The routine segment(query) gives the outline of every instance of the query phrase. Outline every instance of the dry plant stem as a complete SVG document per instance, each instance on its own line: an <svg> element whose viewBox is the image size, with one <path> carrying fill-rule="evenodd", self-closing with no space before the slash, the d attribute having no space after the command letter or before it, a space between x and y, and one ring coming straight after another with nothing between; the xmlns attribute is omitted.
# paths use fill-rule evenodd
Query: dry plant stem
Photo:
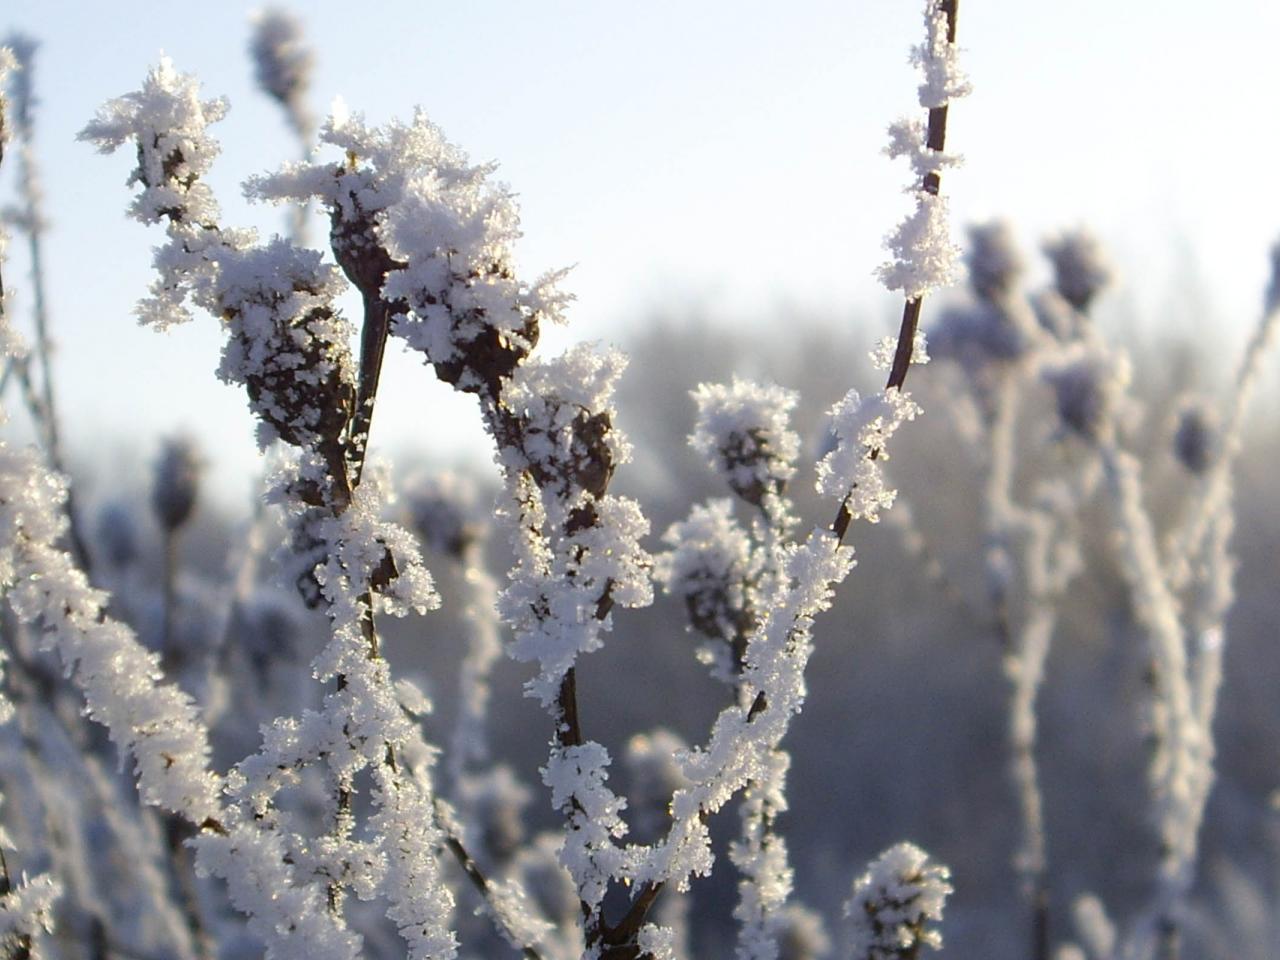
<svg viewBox="0 0 1280 960"><path fill-rule="evenodd" d="M364 305L364 321L361 334L360 363L356 410L351 424L350 445L353 453L352 486L359 484L363 470L376 397L389 329L390 307L377 292L364 291L363 295Z"/></svg>
<svg viewBox="0 0 1280 960"><path fill-rule="evenodd" d="M967 597L948 572L941 558L911 520L910 526L902 528L901 538L904 551L916 560L925 578L946 601L975 628L985 631L990 626L987 615L979 610ZM903 498L900 494L895 501L895 513L904 506Z"/></svg>
<svg viewBox="0 0 1280 960"><path fill-rule="evenodd" d="M886 388L902 389L912 358L913 346L921 312L923 297L906 299L895 353ZM928 149L941 153L945 147L948 104L928 110L926 144ZM948 43L955 44L959 0L943 0L940 6L948 21ZM941 184L940 174L936 171L925 174L920 187L926 192L935 196L939 195Z"/></svg>
<svg viewBox="0 0 1280 960"><path fill-rule="evenodd" d="M76 743L84 740L84 730L72 726L83 714L78 711L68 714L58 710L55 700L61 691L56 678L25 656L13 641L14 622L6 615L5 626L6 669L14 689L21 692L15 698L15 705L22 709L24 704L41 704L49 718L68 742ZM202 925L193 928L184 895L183 884L191 884L194 871L189 861L189 851L183 849L179 852L187 858L184 874L170 858L169 889L186 922L199 958L213 956L207 935L201 940ZM99 915L92 913L89 917L91 928L92 955L140 956L135 951L114 941ZM121 802L99 788L109 777L99 768L98 773L84 778L94 792L96 801L103 806ZM162 818L155 816L167 840L174 821L190 835L194 830L179 818ZM86 749L81 756L81 763L90 768L103 766L102 758ZM120 838L116 836L116 846L126 858L143 855L142 851L124 847ZM183 944L174 945L173 957L192 956ZM159 852L161 859L172 853L173 847L167 844L167 849ZM155 813L137 805L135 810L147 815ZM39 747L32 745L33 754Z"/></svg>
<svg viewBox="0 0 1280 960"><path fill-rule="evenodd" d="M885 389L903 389L911 365L914 344L922 310L923 297L906 298L892 364ZM644 885L633 900L627 913L615 930L640 928L663 886L659 883ZM927 145L929 149L940 152L944 150L948 109L946 105L928 112ZM829 528L837 543L842 544L853 518L845 498ZM948 42L955 44L959 0L944 0L941 6L948 19ZM748 710L747 721L752 722L769 707L764 691L759 691ZM935 172L923 177L922 188L933 195L938 195L942 178ZM602 956L622 958L624 954L611 954L606 951ZM877 451L867 453L870 458L877 459ZM571 693L573 684L567 684Z"/></svg>
<svg viewBox="0 0 1280 960"><path fill-rule="evenodd" d="M164 813L161 818L161 826L168 850L168 860L174 901L178 903L188 927L198 960L209 960L213 955L213 943L203 919L194 874L194 858L184 842L195 834L194 828L179 816ZM163 533L163 586L161 653L161 669L171 681L176 682L181 659L175 639L176 608L177 548L178 530L166 528Z"/></svg>
<svg viewBox="0 0 1280 960"><path fill-rule="evenodd" d="M1022 835L1017 864L1030 913L1031 960L1049 960L1049 893L1047 888L1042 796L1036 753L1035 705L1053 626L1052 610L1040 602L1029 608L1017 632L1011 624L1007 579L1014 565L1011 542L1015 520L1012 498L1014 471L1013 456L1018 395L1014 374L1004 374L997 388L987 435L988 447L984 501L987 563L995 568L988 570L988 587L992 608L992 624L1005 657L1005 675L1008 682L1008 713L1009 771L1021 820Z"/></svg>
<svg viewBox="0 0 1280 960"><path fill-rule="evenodd" d="M32 155L31 129L29 123L18 127L24 138L19 154L19 174L24 202L23 219L28 242L36 347L42 383L40 402L43 415L41 421L48 459L54 471L65 476L67 472L63 458L55 399L52 360L53 347L49 329L43 249L44 218ZM78 522L72 490L68 487L66 509L69 521L68 539L72 554L86 574L91 573L91 560Z"/></svg>
<svg viewBox="0 0 1280 960"><path fill-rule="evenodd" d="M487 878L482 870L466 849L461 840L454 832L448 830L447 835L446 846L472 884L486 902L492 902L493 895ZM520 948L524 960L543 960L540 954L533 946L525 945ZM495 914L494 919L495 925L499 922ZM442 822L446 819L441 817Z"/></svg>
<svg viewBox="0 0 1280 960"><path fill-rule="evenodd" d="M906 299L892 364L885 389L903 389L912 360L914 344L921 314L923 296ZM948 104L928 110L926 141L927 148L935 152L943 152L945 147ZM948 19L948 43L955 44L959 0L943 0L940 7ZM838 542L842 542L852 518L846 504L842 504L831 529ZM941 175L934 170L923 177L920 188L937 197L941 187ZM877 458L876 451L871 451L872 460Z"/></svg>
<svg viewBox="0 0 1280 960"><path fill-rule="evenodd" d="M886 389L903 389L911 363L914 344L922 309L923 297L906 299L891 370L886 383ZM616 934L623 931L639 931L664 884L647 884L639 891L623 919L612 931ZM929 149L941 152L945 147L947 109L946 105L930 110L928 116L927 145ZM847 499L841 504L830 528L837 544L842 544L853 518ZM948 42L955 43L959 0L944 0L942 8L948 19ZM748 710L747 721L751 722L769 707L764 691L759 691ZM632 942L628 952L608 950L609 938L605 936L606 948L601 955L610 960L629 960L639 955ZM924 176L921 188L936 196L940 190L941 179L937 172ZM573 694L575 685L567 678L561 690L563 701L565 692ZM874 450L867 455L874 459L878 456ZM576 723L576 703L573 715Z"/></svg>

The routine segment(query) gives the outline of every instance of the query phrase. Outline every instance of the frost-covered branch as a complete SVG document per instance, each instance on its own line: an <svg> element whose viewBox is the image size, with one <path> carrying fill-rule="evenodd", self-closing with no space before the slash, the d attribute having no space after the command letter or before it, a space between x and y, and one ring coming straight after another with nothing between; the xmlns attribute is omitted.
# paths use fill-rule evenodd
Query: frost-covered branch
<svg viewBox="0 0 1280 960"><path fill-rule="evenodd" d="M924 295L931 289L951 283L956 252L950 240L945 200L941 195L941 171L958 160L945 152L948 113L951 100L966 95L970 88L957 60L956 34L959 0L927 0L925 7L926 41L912 50L912 60L923 73L918 98L921 107L928 111L925 124L902 118L890 128L891 143L886 152L892 157L906 156L917 179L906 191L914 197L915 209L885 240L893 259L878 270L885 287L902 290L906 302L887 385L901 390L909 368Z"/></svg>

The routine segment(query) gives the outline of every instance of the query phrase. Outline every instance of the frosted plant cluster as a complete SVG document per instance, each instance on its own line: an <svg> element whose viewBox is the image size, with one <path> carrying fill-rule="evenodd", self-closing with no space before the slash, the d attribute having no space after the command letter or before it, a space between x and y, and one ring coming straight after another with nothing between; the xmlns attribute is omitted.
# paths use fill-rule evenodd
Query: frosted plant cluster
<svg viewBox="0 0 1280 960"><path fill-rule="evenodd" d="M927 855L916 846L904 843L888 849L870 865L868 871L854 881L852 894L844 907L851 931L849 955L857 960L905 960L919 956L921 947L940 948L942 940L935 924L941 921L946 898L953 892L947 868L929 862Z"/></svg>
<svg viewBox="0 0 1280 960"><path fill-rule="evenodd" d="M637 503L608 491L614 474L631 456L611 398L625 363L618 353L579 346L549 360L534 355L542 323L560 320L566 301L554 272L528 285L517 277L511 252L520 227L511 192L493 181L491 165L474 165L420 112L411 123L374 127L340 107L321 128L321 145L339 149L340 159L313 158L249 182L249 195L274 202L317 203L329 214L334 265L296 244L225 227L204 178L218 149L207 128L227 112L223 101L201 99L196 83L165 62L149 75L143 90L111 102L82 135L108 151L132 142L138 150L134 215L167 231L155 261L159 277L139 313L158 327L190 319L192 306L218 317L228 335L219 376L245 388L264 445L278 440L295 450L271 489L286 518L305 598L329 619L331 637L312 664L317 679L333 684L321 707L264 725L262 746L227 774L223 831L204 829L193 842L201 869L225 875L278 858L296 895L287 905L314 952L341 957L358 948L343 905L347 894L382 899L414 956L453 956L452 895L445 889L439 852L452 850L502 936L526 950L555 950L559 916L527 917L541 881L523 856L485 877L462 843L499 851L528 795L501 767L487 773L483 713L463 712L454 738L448 801L431 786L432 754L409 719L422 700L392 678L380 654L375 615L425 610L436 602L432 584L403 529L378 519L386 497L363 467L383 349L391 336L420 352L442 380L477 397L506 490L502 507L516 561L495 606L511 637L507 652L537 669L526 688L552 715L553 741L541 776L566 825L556 857L572 881L583 946L594 957L630 950L675 957L680 917L654 905L665 885L681 891L713 866L708 818L741 792L741 833L729 852L739 871L739 955L772 958L811 916L790 901L793 874L775 820L786 808L784 735L803 702L813 623L854 563L842 541L850 519L875 516L892 494L874 481L892 433L918 410L897 385L838 415L836 448L824 462L820 490L846 519L793 540L799 520L785 491L799 468L799 438L787 421L797 397L779 387L738 382L699 387L693 444L753 513L741 527L724 500L700 508L665 538L674 550L656 563L640 544L649 527ZM650 604L654 577L686 602L693 626L718 644L720 674L735 690L702 747L671 746L670 767L645 774L650 789L669 795L645 842L628 842L627 801L611 784L612 757L582 730L576 703L576 662L601 646L618 610ZM413 516L427 543L458 561L477 590L462 692L482 710L499 627L482 615L494 588L480 573L466 519L442 488L415 492ZM307 72L284 23L266 22L255 46L261 82L288 109ZM231 893L274 957L292 950L278 915L245 887ZM938 109L937 57L953 79L952 45L934 34L946 16L930 5L930 40L915 54ZM336 304L346 280L358 290L364 315L358 355L349 348L356 332ZM937 242L897 243L896 252L939 281ZM314 797L331 812L322 831L284 800L294 792ZM945 164L939 151L918 138L915 171L934 177ZM605 895L615 884L632 892L622 920L605 919ZM371 778L366 824L354 797L362 776ZM259 841L250 852L238 842L242 823ZM940 206L929 206L930 230L942 230ZM474 811L489 825L478 832L463 821Z"/></svg>
<svg viewBox="0 0 1280 960"><path fill-rule="evenodd" d="M905 300L902 330L872 352L889 379L882 391L850 391L828 411L829 448L812 463L792 422L799 396L781 386L738 379L698 386L690 444L722 487L652 541L645 511L612 485L633 457L614 400L626 358L590 344L539 354L543 325L565 320L564 272L523 279L514 258L520 211L492 164L475 163L423 114L379 125L339 105L315 133L306 100L313 61L294 20L272 13L259 19L253 49L259 84L281 106L303 145L298 162L247 181L251 199L322 211L330 226L327 250L226 225L207 178L219 153L211 128L229 109L164 60L135 92L108 102L81 135L101 149L134 156L132 217L164 232L140 318L161 330L208 313L226 335L217 376L242 390L274 467L264 508L242 545L244 570L277 566L315 612L312 620L249 582L186 606L211 612L203 635L171 610L188 585L168 571L163 595L136 601L163 610L160 635L134 623L138 540L120 511L103 526L105 571L89 572L74 550L68 493L53 456L0 448L0 581L21 628L5 689L33 682L24 650L57 652L85 708L127 757L140 797L160 815L116 803L101 829L145 853L139 945L174 943L180 960L202 960L233 925L207 906L226 901L246 916L253 947L216 947L337 960L388 951L441 959L504 944L534 958L679 958L690 954L686 892L716 867L714 815L735 806L727 859L736 873L734 953L745 960L820 956L831 944L817 914L801 903L784 832L791 725L806 703L817 621L854 568L853 521L877 522L897 497L888 469L898 433L923 412L903 380L927 355L920 305L958 269L940 178L959 159L944 149L947 105L969 91L955 54L955 3L925 3L925 41L914 49L922 115L890 126L888 153L909 163L912 212L889 237L881 280ZM1181 406L1170 445L1184 494L1173 522L1157 525L1133 440L1137 416L1126 357L1100 337L1090 312L1115 275L1096 238L1077 229L1046 243L1052 286L1027 296L1023 260L1007 224L974 225L963 260L970 284L931 324L930 345L980 478L981 598L968 604L1002 646L1009 772L1019 829L1014 859L1036 958L1048 957L1058 890L1038 762L1039 704L1054 635L1085 561L1081 516L1101 499L1113 527L1116 564L1149 661L1150 816L1160 844L1150 902L1120 923L1092 896L1076 902L1076 943L1057 943L1061 956L1133 960L1173 956L1197 870L1200 829L1214 777L1214 724L1233 589L1233 465L1240 452L1244 416L1278 323L1275 277L1223 412L1198 397ZM699 655L725 694L708 732L691 743L665 729L645 731L612 752L579 714L579 668L605 645L617 619L655 602L655 586L684 609ZM456 477L412 483L396 518L384 470L367 458L384 352L392 337L477 404L501 487L495 512ZM911 844L898 844L855 879L836 951L865 960L912 957L936 945L950 874ZM418 546L464 587L458 710L439 750L431 700L384 658L380 624L441 603ZM490 677L503 651L527 667L526 694L548 714L539 789L496 760L489 741ZM4 866L0 940L18 954L41 942L62 901L86 901L53 867L27 880ZM159 461L151 507L171 546L199 498L199 456L176 444ZM512 562L503 582L486 570L489 521L495 514ZM65 689L48 705L0 702L31 729L46 714L68 717ZM257 691L229 688L230 657L260 664ZM31 88L9 82L15 101L0 130L27 126ZM809 470L828 516L805 518L795 498ZM115 789L95 753L77 767L103 798ZM214 633L223 637L198 669L173 658ZM533 833L528 812L540 794L561 828ZM1041 430L1023 415L1038 402L1057 416L1056 430ZM271 675L289 665L313 675L313 689ZM240 760L219 771L212 760L225 737ZM262 545L273 522L285 546L272 558Z"/></svg>

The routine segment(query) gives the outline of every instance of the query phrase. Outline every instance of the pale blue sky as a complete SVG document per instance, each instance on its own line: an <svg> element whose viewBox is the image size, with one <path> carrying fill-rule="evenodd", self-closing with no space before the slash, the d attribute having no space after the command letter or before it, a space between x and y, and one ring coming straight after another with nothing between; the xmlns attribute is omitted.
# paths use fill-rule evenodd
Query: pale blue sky
<svg viewBox="0 0 1280 960"><path fill-rule="evenodd" d="M376 120L408 115L418 103L476 159L494 159L521 198L526 236L519 253L526 273L577 263L568 285L578 296L571 328L551 339L620 338L655 311L700 308L711 316L763 324L783 306L852 319L883 317L893 299L872 280L881 238L904 211L904 170L880 155L887 123L914 108L915 79L905 55L920 33L916 0L609 2L406 2L296 4L318 55L313 104L321 113L335 94ZM1189 271L1210 293L1204 338L1240 343L1266 280L1268 246L1280 232L1280 191L1270 169L1280 152L1280 126L1274 122L1280 7L1271 3L1224 0L1214 7L1167 0L962 0L960 35L975 94L952 110L951 144L968 162L946 181L956 222L1007 215L1028 246L1056 227L1088 223L1115 252L1125 273L1124 293L1153 320ZM134 88L162 50L233 106L217 130L225 149L213 179L229 222L279 229L278 212L244 206L237 185L244 175L276 166L295 152L276 107L255 90L246 49L250 3L84 3L8 0L0 25L39 37L37 141L54 229L49 241L49 269L64 419L72 452L87 456L102 438L135 431L147 456L156 433L184 427L207 438L223 500L242 502L250 495L251 428L240 393L213 380L220 336L211 319L162 337L134 326L130 310L149 280L149 251L159 234L124 219L129 156L101 157L73 138L101 101ZM408 446L446 459L479 450L471 408L394 350L374 435L377 446ZM6 278L23 316L26 260L16 244ZM12 197L11 169L0 180L3 203Z"/></svg>

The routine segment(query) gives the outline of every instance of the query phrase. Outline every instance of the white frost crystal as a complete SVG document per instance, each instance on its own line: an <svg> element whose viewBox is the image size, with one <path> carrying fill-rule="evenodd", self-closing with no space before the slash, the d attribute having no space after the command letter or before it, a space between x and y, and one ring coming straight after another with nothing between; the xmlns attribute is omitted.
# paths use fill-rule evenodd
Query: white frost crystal
<svg viewBox="0 0 1280 960"><path fill-rule="evenodd" d="M878 522L880 510L891 506L897 493L885 483L882 462L888 458L886 447L888 441L902 424L915 418L921 411L908 394L891 389L864 400L853 389L830 412L830 429L838 440L834 449L821 460L817 468L817 489L825 496L838 499L848 496L847 508L853 517L862 517L871 522Z"/></svg>
<svg viewBox="0 0 1280 960"><path fill-rule="evenodd" d="M923 190L914 190L915 210L886 238L885 245L894 258L880 268L878 275L884 286L891 290L901 290L907 299L918 299L933 289L951 284L955 280L959 250L951 241L947 204L944 198Z"/></svg>
<svg viewBox="0 0 1280 960"><path fill-rule="evenodd" d="M926 109L938 108L971 92L971 87L958 61L956 45L948 40L949 20L943 0L928 0L925 9L926 38L924 43L914 48L911 57L912 63L919 67L923 76L923 81L919 88L919 104Z"/></svg>

